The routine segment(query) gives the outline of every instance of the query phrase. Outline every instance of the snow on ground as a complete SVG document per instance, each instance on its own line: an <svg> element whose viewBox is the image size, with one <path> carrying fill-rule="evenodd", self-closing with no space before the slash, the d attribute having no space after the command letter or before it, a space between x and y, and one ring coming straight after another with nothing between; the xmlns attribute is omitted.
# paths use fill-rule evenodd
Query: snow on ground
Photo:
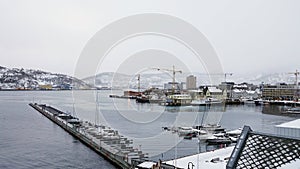
<svg viewBox="0 0 300 169"><path fill-rule="evenodd" d="M184 168L188 168L188 163L192 162L194 166L194 168L205 168L222 169L226 168L226 165L233 149L234 147L232 146L230 147L228 147L212 151L198 154L181 158L174 160L166 161L167 164L173 165L177 167ZM191 163L190 163L190 169L192 165Z"/></svg>

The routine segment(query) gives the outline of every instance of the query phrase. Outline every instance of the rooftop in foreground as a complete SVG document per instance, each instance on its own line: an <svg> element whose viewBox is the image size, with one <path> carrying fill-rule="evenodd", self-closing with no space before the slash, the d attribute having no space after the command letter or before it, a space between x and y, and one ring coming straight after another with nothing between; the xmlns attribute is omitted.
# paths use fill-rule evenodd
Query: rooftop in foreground
<svg viewBox="0 0 300 169"><path fill-rule="evenodd" d="M280 168L284 169L291 168L299 168L300 164L300 139L298 138L288 137L261 133L250 130L252 129L248 126L245 126L235 147L228 147L210 152L202 153L181 158L163 162L169 166L168 169L183 168L191 169L194 168L206 168L223 169L225 168L230 169L253 168ZM292 126L298 124L300 120L296 120L282 125L285 126Z"/></svg>
<svg viewBox="0 0 300 169"><path fill-rule="evenodd" d="M181 158L173 160L167 161L166 163L174 166L182 168L186 168L188 167L188 163L191 162L190 165L191 168L193 164L194 166L194 168L225 168L231 153L232 152L234 147L227 147L225 148L220 149L213 151L207 152L194 155Z"/></svg>
<svg viewBox="0 0 300 169"><path fill-rule="evenodd" d="M295 128L300 129L300 119L296 119L298 120L294 120L289 122L283 123L279 125L275 126L278 127L293 128Z"/></svg>

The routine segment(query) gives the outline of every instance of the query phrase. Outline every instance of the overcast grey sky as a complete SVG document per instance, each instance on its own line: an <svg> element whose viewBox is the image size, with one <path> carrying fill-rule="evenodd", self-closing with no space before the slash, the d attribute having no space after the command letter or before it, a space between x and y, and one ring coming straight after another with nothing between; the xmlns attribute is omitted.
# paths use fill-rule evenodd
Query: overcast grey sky
<svg viewBox="0 0 300 169"><path fill-rule="evenodd" d="M243 1L239 0L219 1L210 0L206 1L186 1L162 0L111 1L41 0L0 0L0 46L1 60L0 65L10 67L19 67L39 69L72 75L82 50L90 38L98 31L107 25L117 20L130 15L146 13L162 13L180 18L193 25L204 34L215 49L225 72L244 73L289 72L300 68L300 0L253 0ZM111 71L108 66L101 71Z"/></svg>

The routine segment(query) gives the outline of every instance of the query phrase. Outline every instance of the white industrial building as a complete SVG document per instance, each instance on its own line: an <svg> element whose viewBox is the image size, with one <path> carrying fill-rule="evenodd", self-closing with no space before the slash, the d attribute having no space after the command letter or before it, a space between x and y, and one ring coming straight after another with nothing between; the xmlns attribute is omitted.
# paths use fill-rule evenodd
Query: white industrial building
<svg viewBox="0 0 300 169"><path fill-rule="evenodd" d="M296 119L298 120L295 120L277 125L275 126L276 130L276 132L277 134L282 136L296 138L300 138L300 119Z"/></svg>

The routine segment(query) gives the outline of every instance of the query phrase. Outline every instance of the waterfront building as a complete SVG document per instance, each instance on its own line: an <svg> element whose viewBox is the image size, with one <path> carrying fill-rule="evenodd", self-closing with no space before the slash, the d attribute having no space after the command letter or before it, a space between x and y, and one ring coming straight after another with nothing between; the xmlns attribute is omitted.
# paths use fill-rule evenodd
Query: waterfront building
<svg viewBox="0 0 300 169"><path fill-rule="evenodd" d="M204 92L206 96L206 97L211 98L222 99L224 98L223 93L223 91L222 90L215 87L208 87L206 92Z"/></svg>
<svg viewBox="0 0 300 169"><path fill-rule="evenodd" d="M197 81L196 76L192 75L191 75L187 77L186 78L186 88L187 90L196 89L197 87Z"/></svg>
<svg viewBox="0 0 300 169"><path fill-rule="evenodd" d="M296 120L280 124L275 126L276 128L277 135L288 137L296 138L300 139L300 119L298 119Z"/></svg>
<svg viewBox="0 0 300 169"><path fill-rule="evenodd" d="M294 100L296 96L299 96L299 90L294 86L296 85L292 84L278 83L280 84L272 85L264 85L262 89L262 98L268 100Z"/></svg>
<svg viewBox="0 0 300 169"><path fill-rule="evenodd" d="M196 89L194 90L188 90L188 92L192 98L193 100L197 100L205 98L204 97L203 89Z"/></svg>
<svg viewBox="0 0 300 169"><path fill-rule="evenodd" d="M237 99L246 98L251 99L255 99L259 97L259 93L256 91L249 90L239 89L233 89L231 93L232 98Z"/></svg>
<svg viewBox="0 0 300 169"><path fill-rule="evenodd" d="M52 90L52 85L50 84L46 84L44 85L39 85L39 89L42 90Z"/></svg>

